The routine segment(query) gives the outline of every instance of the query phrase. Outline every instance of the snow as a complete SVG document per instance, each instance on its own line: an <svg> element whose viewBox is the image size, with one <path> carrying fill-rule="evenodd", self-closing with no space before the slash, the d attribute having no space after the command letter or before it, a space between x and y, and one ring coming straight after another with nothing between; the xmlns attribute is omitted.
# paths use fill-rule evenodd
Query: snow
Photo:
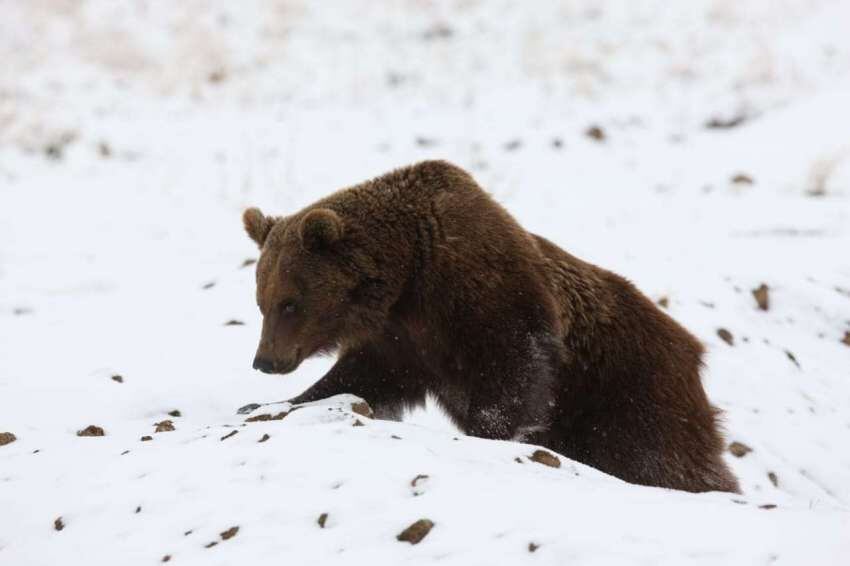
<svg viewBox="0 0 850 566"><path fill-rule="evenodd" d="M850 553L850 350L841 340L850 329L850 34L850 4L837 1L521 2L250 2L40 2L0 3L0 427L18 439L0 448L0 565L156 563L168 555L173 564L293 563L456 564L845 564ZM724 413L728 439L753 448L742 458L727 455L745 493L697 495L629 485L562 457L557 470L527 459L537 447L460 436L433 407L396 424L353 415L344 396L302 408L281 420L245 423L240 405L289 399L321 376L333 360L310 360L289 377L263 375L250 367L260 328L252 267L241 265L258 252L241 230L240 212L249 205L284 214L342 187L425 158L446 158L466 168L527 227L578 255L630 278L707 344L705 388ZM395 537L422 517L434 521L434 529L415 547ZM770 310L759 310L750 291L765 282L770 288ZM731 129L706 129L708 120L746 118ZM75 432L93 424L105 429L105 437L78 437ZM170 418L177 430L154 434L154 423ZM602 142L584 135L595 124L606 133ZM732 347L717 337L718 327L733 333ZM234 526L240 530L226 541L219 534ZM741 173L754 183L732 182Z"/></svg>

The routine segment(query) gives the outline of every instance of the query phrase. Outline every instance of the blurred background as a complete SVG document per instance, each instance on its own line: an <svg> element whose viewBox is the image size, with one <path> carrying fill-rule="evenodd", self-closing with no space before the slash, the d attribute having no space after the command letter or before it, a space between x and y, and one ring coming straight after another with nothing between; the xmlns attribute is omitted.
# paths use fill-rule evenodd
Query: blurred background
<svg viewBox="0 0 850 566"><path fill-rule="evenodd" d="M249 368L259 332L252 267L257 251L242 232L240 214L246 205L285 215L328 193L417 160L443 157L467 169L527 227L585 259L624 274L703 340L709 349L705 382L710 395L725 411L729 437L753 449L746 457L729 456L747 492L780 492L816 503L850 504L850 273L848 224L850 184L850 5L846 0L566 1L225 2L0 0L0 418L8 429L48 435L96 421L126 431L177 405L198 425L227 420L242 403L289 398L322 374L333 360L315 360L285 379L261 375ZM764 283L770 288L770 310L759 310L750 290ZM416 417L428 425L441 422L437 410Z"/></svg>

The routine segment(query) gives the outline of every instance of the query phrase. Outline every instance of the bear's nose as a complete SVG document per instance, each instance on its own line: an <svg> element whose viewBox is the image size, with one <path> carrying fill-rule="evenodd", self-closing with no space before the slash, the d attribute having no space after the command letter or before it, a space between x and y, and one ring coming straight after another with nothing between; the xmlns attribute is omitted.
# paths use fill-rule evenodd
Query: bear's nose
<svg viewBox="0 0 850 566"><path fill-rule="evenodd" d="M253 369L259 370L265 373L272 373L274 364L271 360L264 358L259 357L255 357L253 364Z"/></svg>

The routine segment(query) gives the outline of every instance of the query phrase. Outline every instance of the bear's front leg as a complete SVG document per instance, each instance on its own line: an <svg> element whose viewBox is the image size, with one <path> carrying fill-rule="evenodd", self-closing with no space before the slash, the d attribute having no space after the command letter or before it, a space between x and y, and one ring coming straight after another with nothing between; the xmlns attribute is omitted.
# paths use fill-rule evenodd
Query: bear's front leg
<svg viewBox="0 0 850 566"><path fill-rule="evenodd" d="M289 400L293 404L311 402L344 393L354 394L364 399L372 408L376 418L387 420L400 420L406 408L423 405L425 401L425 392L423 370L415 360L405 357L397 342L392 345L382 341L346 350L327 374L303 393Z"/></svg>
<svg viewBox="0 0 850 566"><path fill-rule="evenodd" d="M556 340L538 339L531 336L526 341L502 349L500 355L487 360L487 366L475 369L470 394L469 405L463 429L468 435L499 440L513 440L538 444L545 444L552 424L560 356Z"/></svg>

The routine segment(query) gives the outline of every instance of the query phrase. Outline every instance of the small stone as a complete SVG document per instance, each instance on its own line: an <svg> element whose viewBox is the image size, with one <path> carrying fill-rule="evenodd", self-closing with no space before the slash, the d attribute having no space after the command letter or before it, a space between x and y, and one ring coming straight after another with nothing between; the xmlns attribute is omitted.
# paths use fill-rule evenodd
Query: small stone
<svg viewBox="0 0 850 566"><path fill-rule="evenodd" d="M317 518L317 523L320 527L320 528L324 529L328 517L328 513L323 513Z"/></svg>
<svg viewBox="0 0 850 566"><path fill-rule="evenodd" d="M17 439L13 433L9 432L2 432L0 435L0 446L6 445L16 441Z"/></svg>
<svg viewBox="0 0 850 566"><path fill-rule="evenodd" d="M257 260L254 258L247 258L241 263L240 268L243 268L256 264Z"/></svg>
<svg viewBox="0 0 850 566"><path fill-rule="evenodd" d="M185 535L183 536L188 536L192 534L193 532L193 530L188 530L183 533Z"/></svg>
<svg viewBox="0 0 850 566"><path fill-rule="evenodd" d="M560 138L556 137L551 140L551 146L555 149L561 149L563 146L563 140Z"/></svg>
<svg viewBox="0 0 850 566"><path fill-rule="evenodd" d="M516 462L522 464L523 462L521 458L519 457L517 457L513 460Z"/></svg>
<svg viewBox="0 0 850 566"><path fill-rule="evenodd" d="M239 526L234 526L220 533L221 538L224 540L228 540L237 534L239 530Z"/></svg>
<svg viewBox="0 0 850 566"><path fill-rule="evenodd" d="M112 156L112 151L110 146L106 141L101 141L98 145L98 152L102 158L108 158Z"/></svg>
<svg viewBox="0 0 850 566"><path fill-rule="evenodd" d="M140 440L144 442L145 441L151 441L152 439L152 437L148 435L144 435L146 436L142 436Z"/></svg>
<svg viewBox="0 0 850 566"><path fill-rule="evenodd" d="M222 441L223 441L236 435L239 432L236 430L234 430L219 439Z"/></svg>
<svg viewBox="0 0 850 566"><path fill-rule="evenodd" d="M208 290L212 288L216 285L216 282L215 281L211 281L202 285L202 290Z"/></svg>
<svg viewBox="0 0 850 566"><path fill-rule="evenodd" d="M100 437L105 436L105 432L102 428L95 425L90 425L84 429L77 431L77 436L82 437Z"/></svg>
<svg viewBox="0 0 850 566"><path fill-rule="evenodd" d="M604 131L599 125L593 125L588 127L585 133L586 136L598 142L602 142L606 140L606 135Z"/></svg>
<svg viewBox="0 0 850 566"><path fill-rule="evenodd" d="M850 346L850 331L845 331L844 337L841 341L844 345L849 346Z"/></svg>
<svg viewBox="0 0 850 566"><path fill-rule="evenodd" d="M747 120L747 116L743 114L738 114L729 118L724 118L716 117L709 119L705 124L706 129L730 129L739 126Z"/></svg>
<svg viewBox="0 0 850 566"><path fill-rule="evenodd" d="M365 426L363 422L362 422L358 419L356 419L352 425L354 427L361 427Z"/></svg>
<svg viewBox="0 0 850 566"><path fill-rule="evenodd" d="M167 555L163 556L162 560L161 560L163 563L168 562L171 560L171 555Z"/></svg>
<svg viewBox="0 0 850 566"><path fill-rule="evenodd" d="M754 179L749 175L745 173L736 173L731 179L732 183L737 184L743 184L750 185L754 184Z"/></svg>
<svg viewBox="0 0 850 566"><path fill-rule="evenodd" d="M757 305L759 309L765 311L769 310L769 287L765 284L763 282L760 286L752 290L752 293L756 301Z"/></svg>
<svg viewBox="0 0 850 566"><path fill-rule="evenodd" d="M289 413L288 411L283 411L275 415L270 414L266 413L253 416L246 419L245 418L245 422L262 422L274 420L281 420L285 418Z"/></svg>
<svg viewBox="0 0 850 566"><path fill-rule="evenodd" d="M719 328L717 331L717 336L730 346L734 346L734 338L731 332L724 328Z"/></svg>
<svg viewBox="0 0 850 566"><path fill-rule="evenodd" d="M182 417L182 414L180 410L174 409L176 410L172 410L167 413L168 415L176 418L178 417Z"/></svg>
<svg viewBox="0 0 850 566"><path fill-rule="evenodd" d="M749 453L753 451L753 449L746 445L738 441L734 441L729 445L728 449L731 454L737 458L741 458L745 456Z"/></svg>
<svg viewBox="0 0 850 566"><path fill-rule="evenodd" d="M372 418L373 412L370 406L364 401L351 404L351 411L367 418Z"/></svg>
<svg viewBox="0 0 850 566"><path fill-rule="evenodd" d="M778 506L775 504L764 504L759 506L758 505L759 509L769 510L774 509Z"/></svg>
<svg viewBox="0 0 850 566"><path fill-rule="evenodd" d="M65 527L64 521L63 520L61 516L55 519L53 524L56 531L62 531Z"/></svg>
<svg viewBox="0 0 850 566"><path fill-rule="evenodd" d="M504 149L509 152L515 151L521 148L523 144L520 139L514 139L509 141L504 144Z"/></svg>
<svg viewBox="0 0 850 566"><path fill-rule="evenodd" d="M414 141L417 146L425 148L430 147L437 145L437 140L430 138L422 136L417 136Z"/></svg>
<svg viewBox="0 0 850 566"><path fill-rule="evenodd" d="M403 438L394 434L393 433L390 437L390 438L399 440Z"/></svg>
<svg viewBox="0 0 850 566"><path fill-rule="evenodd" d="M236 319L231 319L224 323L225 326L240 326L245 324L244 322Z"/></svg>
<svg viewBox="0 0 850 566"><path fill-rule="evenodd" d="M124 381L123 376L122 376L118 374L114 374L116 375L112 375L111 378L112 380L118 383L123 383Z"/></svg>
<svg viewBox="0 0 850 566"><path fill-rule="evenodd" d="M669 297L665 296L662 296L662 297L658 299L657 304L663 308L667 309L669 306Z"/></svg>
<svg viewBox="0 0 850 566"><path fill-rule="evenodd" d="M220 69L210 72L208 76L208 81L213 84L218 84L224 81L226 74L223 70Z"/></svg>
<svg viewBox="0 0 850 566"><path fill-rule="evenodd" d="M141 512L142 508L141 506L137 506L135 510L136 515L137 514Z"/></svg>
<svg viewBox="0 0 850 566"><path fill-rule="evenodd" d="M791 351L785 349L785 353L788 359L792 362L799 368L801 367L800 363L798 361L795 356Z"/></svg>
<svg viewBox="0 0 850 566"><path fill-rule="evenodd" d="M530 542L528 545L528 550L530 553L534 553L539 547L539 545L533 542Z"/></svg>
<svg viewBox="0 0 850 566"><path fill-rule="evenodd" d="M776 473L771 471L767 474L769 480L772 484L774 487L778 487L778 477Z"/></svg>
<svg viewBox="0 0 850 566"><path fill-rule="evenodd" d="M252 412L261 406L260 404L256 403L251 403L241 407L237 410L237 414L247 414Z"/></svg>
<svg viewBox="0 0 850 566"><path fill-rule="evenodd" d="M413 545L417 544L423 540L427 536L434 525L434 523L427 519L420 519L405 529L396 537L398 541L408 542Z"/></svg>
<svg viewBox="0 0 850 566"><path fill-rule="evenodd" d="M205 548L211 548L217 545L218 545L218 541L211 541L205 545Z"/></svg>
<svg viewBox="0 0 850 566"><path fill-rule="evenodd" d="M533 461L537 462L550 467L556 468L560 468L561 464L560 460L555 456L549 452L544 450L536 450L529 458Z"/></svg>
<svg viewBox="0 0 850 566"><path fill-rule="evenodd" d="M167 432L176 430L171 420L164 420L155 424L155 433Z"/></svg>
<svg viewBox="0 0 850 566"><path fill-rule="evenodd" d="M268 434L263 434L263 435L258 442L260 443L265 442L270 439L270 435Z"/></svg>

